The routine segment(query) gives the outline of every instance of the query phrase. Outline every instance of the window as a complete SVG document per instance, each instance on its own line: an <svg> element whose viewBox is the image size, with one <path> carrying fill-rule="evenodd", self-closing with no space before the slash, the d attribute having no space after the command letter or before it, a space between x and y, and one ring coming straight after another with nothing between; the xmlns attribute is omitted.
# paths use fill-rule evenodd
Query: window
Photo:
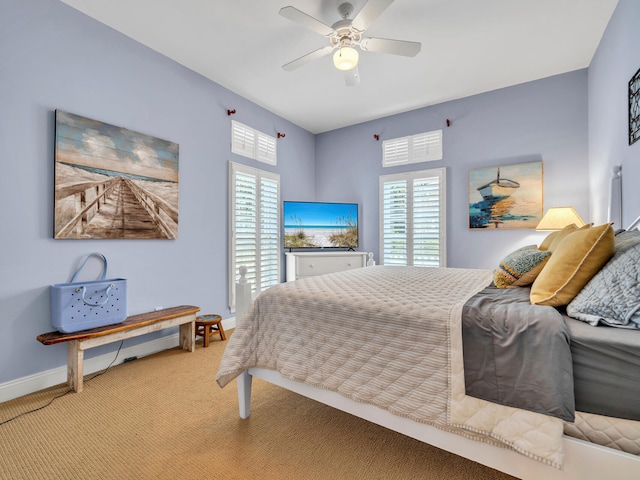
<svg viewBox="0 0 640 480"><path fill-rule="evenodd" d="M276 138L267 135L232 119L231 126L231 152L266 163L273 165L277 164Z"/></svg>
<svg viewBox="0 0 640 480"><path fill-rule="evenodd" d="M445 248L446 244L445 231L445 168L435 169L380 176L380 264L385 265L408 266L445 266L446 262Z"/></svg>
<svg viewBox="0 0 640 480"><path fill-rule="evenodd" d="M442 129L410 136L387 140L383 142L383 167L387 167L401 165L430 161L440 160L443 158L442 145Z"/></svg>
<svg viewBox="0 0 640 480"><path fill-rule="evenodd" d="M280 210L279 175L235 163L230 161L230 202L230 217L229 294L229 303L231 310L235 312L235 286L239 278L239 267L243 265L247 267L247 279L252 285L252 294L261 292L273 285L280 283Z"/></svg>

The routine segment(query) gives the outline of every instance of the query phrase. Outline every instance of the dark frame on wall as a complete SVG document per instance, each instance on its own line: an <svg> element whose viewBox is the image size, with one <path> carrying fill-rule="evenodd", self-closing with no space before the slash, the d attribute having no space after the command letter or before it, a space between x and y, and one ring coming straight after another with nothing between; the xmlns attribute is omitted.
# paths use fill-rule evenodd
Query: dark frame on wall
<svg viewBox="0 0 640 480"><path fill-rule="evenodd" d="M640 68L629 81L629 145L631 145L640 139Z"/></svg>

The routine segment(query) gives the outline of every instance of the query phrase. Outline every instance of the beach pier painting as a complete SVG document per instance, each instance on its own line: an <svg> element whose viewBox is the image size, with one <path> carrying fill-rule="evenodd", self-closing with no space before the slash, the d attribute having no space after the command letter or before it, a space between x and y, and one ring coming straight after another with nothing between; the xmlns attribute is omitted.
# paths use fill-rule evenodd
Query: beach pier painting
<svg viewBox="0 0 640 480"><path fill-rule="evenodd" d="M56 109L54 239L176 239L178 234L178 144L153 137L62 111Z"/></svg>
<svg viewBox="0 0 640 480"><path fill-rule="evenodd" d="M502 166L474 169L469 171L469 229L506 229L535 228L541 219L543 212L543 166L542 161Z"/></svg>

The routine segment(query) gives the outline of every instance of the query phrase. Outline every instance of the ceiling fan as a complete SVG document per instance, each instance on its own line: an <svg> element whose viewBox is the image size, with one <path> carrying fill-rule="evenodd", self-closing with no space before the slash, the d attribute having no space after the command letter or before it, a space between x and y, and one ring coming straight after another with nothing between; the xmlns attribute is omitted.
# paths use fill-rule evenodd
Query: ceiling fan
<svg viewBox="0 0 640 480"><path fill-rule="evenodd" d="M290 71L296 69L309 62L327 55L335 51L333 59L336 68L345 72L345 81L348 87L359 84L360 78L357 66L359 54L355 47L359 47L363 51L386 53L411 57L415 56L421 49L421 43L408 41L379 38L363 37L365 31L394 0L368 0L354 19L349 19L354 10L352 4L347 2L341 4L338 8L339 13L342 19L329 26L292 6L287 6L280 9L280 15L322 35L329 39L331 44L307 54L282 66L283 70Z"/></svg>

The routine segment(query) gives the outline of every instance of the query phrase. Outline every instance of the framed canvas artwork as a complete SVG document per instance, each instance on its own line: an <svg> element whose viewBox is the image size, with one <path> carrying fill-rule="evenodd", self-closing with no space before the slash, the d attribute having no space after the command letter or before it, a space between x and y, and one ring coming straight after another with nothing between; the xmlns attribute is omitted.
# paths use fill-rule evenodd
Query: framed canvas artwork
<svg viewBox="0 0 640 480"><path fill-rule="evenodd" d="M469 201L469 229L512 229L535 228L543 216L543 162L537 162L525 163L474 169L469 171L468 195Z"/></svg>
<svg viewBox="0 0 640 480"><path fill-rule="evenodd" d="M153 137L62 111L56 109L55 134L55 172L54 239L176 239L178 234L178 144Z"/></svg>

